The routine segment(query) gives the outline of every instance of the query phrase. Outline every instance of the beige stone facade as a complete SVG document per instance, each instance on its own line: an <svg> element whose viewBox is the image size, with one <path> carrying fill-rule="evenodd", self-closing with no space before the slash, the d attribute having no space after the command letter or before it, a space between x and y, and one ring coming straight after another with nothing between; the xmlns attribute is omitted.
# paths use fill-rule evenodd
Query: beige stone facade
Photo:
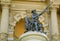
<svg viewBox="0 0 60 41"><path fill-rule="evenodd" d="M0 0L0 4L1 2L0 7L0 41L19 41L19 37L22 33L23 35L24 29L24 25L25 21L24 23L24 17L28 15L30 18L31 16L31 11L35 9L36 9L39 14L42 10L43 10L46 5L47 7L47 5L50 1L54 2L53 3L48 9L42 16L40 16L39 20L43 23L44 31L45 32L47 32L46 36L47 35L49 39L49 41L59 41L60 39L60 20L59 22L60 18L60 13L59 15L60 11L60 0L4 0Z"/></svg>

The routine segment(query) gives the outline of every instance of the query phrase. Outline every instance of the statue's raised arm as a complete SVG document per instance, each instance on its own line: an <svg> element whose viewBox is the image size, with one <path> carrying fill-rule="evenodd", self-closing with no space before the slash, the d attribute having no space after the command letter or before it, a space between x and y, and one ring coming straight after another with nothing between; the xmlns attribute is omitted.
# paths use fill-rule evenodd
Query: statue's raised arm
<svg viewBox="0 0 60 41"><path fill-rule="evenodd" d="M36 15L35 18L43 14L45 13L43 12L47 12L46 11L53 2L49 2L49 4L39 13L41 14Z"/></svg>

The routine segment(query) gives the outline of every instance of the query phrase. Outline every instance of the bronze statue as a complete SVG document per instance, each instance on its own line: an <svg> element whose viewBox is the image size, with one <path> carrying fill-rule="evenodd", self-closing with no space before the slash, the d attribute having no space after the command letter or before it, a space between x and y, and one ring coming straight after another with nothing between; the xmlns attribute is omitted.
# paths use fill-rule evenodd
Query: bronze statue
<svg viewBox="0 0 60 41"><path fill-rule="evenodd" d="M25 18L25 23L26 21L25 26L26 31L38 31L43 32L42 27L43 29L43 25L40 21L39 23L39 19L38 21L40 15L41 17L42 13L43 15L44 13L49 7L52 3L51 1L41 12L40 14L37 14L36 10L32 10L31 14L32 12L32 16L30 20L27 15Z"/></svg>

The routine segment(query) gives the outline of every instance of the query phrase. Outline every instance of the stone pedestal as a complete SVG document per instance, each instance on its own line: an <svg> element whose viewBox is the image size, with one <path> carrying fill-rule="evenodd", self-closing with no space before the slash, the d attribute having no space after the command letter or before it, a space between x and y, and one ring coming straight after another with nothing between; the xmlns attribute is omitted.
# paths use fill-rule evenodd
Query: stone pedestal
<svg viewBox="0 0 60 41"><path fill-rule="evenodd" d="M19 37L19 41L48 41L48 40L47 36L43 33L38 32L34 31L30 31L26 33L25 33Z"/></svg>

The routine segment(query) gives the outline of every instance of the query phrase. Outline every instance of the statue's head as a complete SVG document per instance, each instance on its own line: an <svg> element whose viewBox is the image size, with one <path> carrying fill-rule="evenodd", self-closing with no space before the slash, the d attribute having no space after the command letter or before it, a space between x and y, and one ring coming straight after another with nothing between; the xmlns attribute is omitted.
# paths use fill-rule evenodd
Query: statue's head
<svg viewBox="0 0 60 41"><path fill-rule="evenodd" d="M36 10L32 10L32 13L35 14L36 14Z"/></svg>

